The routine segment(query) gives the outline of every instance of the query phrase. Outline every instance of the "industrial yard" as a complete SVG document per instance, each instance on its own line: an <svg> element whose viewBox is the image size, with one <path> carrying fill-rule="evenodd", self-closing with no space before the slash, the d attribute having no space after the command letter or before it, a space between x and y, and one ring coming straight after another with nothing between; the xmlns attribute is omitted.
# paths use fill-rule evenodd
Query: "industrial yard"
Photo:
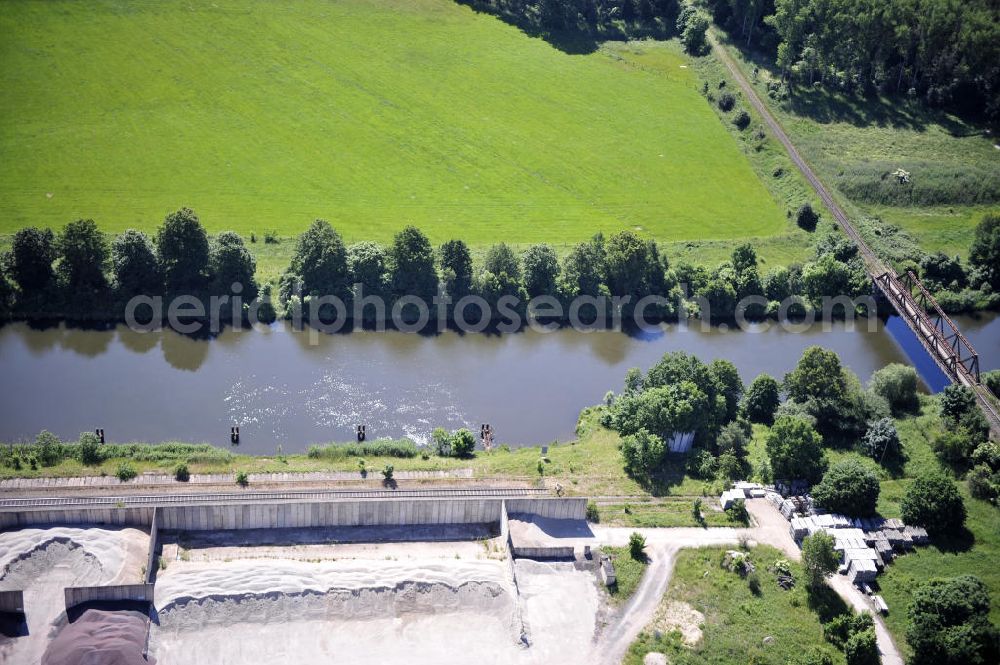
<svg viewBox="0 0 1000 665"><path fill-rule="evenodd" d="M100 507L106 499L70 498L55 511L50 499L44 509L1 508L8 529L0 533L3 601L18 597L28 629L1 639L4 662L62 665L99 652L125 663L178 663L335 662L350 650L352 662L460 663L474 650L487 663L580 663L595 658L615 663L639 630L650 620L670 571L678 547L738 542L737 529L648 529L650 560L661 574L647 576L634 601L619 609L611 606L601 573L600 546L624 544L631 531L590 524L583 518L584 501L516 490L438 491L401 501L352 493L311 493L312 500L246 499L240 503L186 499L190 506L164 494L152 509L135 496L110 508ZM106 521L145 521L149 524L109 525ZM215 528L226 523L246 527ZM84 522L70 528L63 521Z"/></svg>

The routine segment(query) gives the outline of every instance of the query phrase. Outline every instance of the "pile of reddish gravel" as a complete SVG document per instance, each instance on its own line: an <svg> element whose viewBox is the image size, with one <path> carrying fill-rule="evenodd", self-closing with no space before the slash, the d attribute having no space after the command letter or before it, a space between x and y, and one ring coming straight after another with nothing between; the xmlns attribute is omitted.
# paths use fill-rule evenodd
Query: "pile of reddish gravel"
<svg viewBox="0 0 1000 665"><path fill-rule="evenodd" d="M42 665L149 665L155 661L142 656L145 644L147 616L139 611L107 611L88 609L75 621L64 626L49 646L42 659Z"/></svg>

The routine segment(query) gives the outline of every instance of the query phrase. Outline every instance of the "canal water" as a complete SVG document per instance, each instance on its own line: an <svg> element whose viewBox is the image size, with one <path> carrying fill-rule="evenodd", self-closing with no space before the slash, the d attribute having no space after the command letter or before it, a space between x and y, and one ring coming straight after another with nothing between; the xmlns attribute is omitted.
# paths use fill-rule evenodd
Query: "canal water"
<svg viewBox="0 0 1000 665"><path fill-rule="evenodd" d="M299 333L280 323L265 330L228 330L213 340L197 340L170 332L138 333L121 326L108 332L59 327L36 330L21 322L0 328L0 442L28 440L43 429L74 439L81 431L103 427L110 441L191 441L228 445L230 425L241 425L241 452L260 454L303 451L312 443L353 440L355 424L366 423L369 438L407 436L424 443L433 427L493 425L496 443L515 446L571 439L580 409L601 402L607 390L619 391L628 367L649 368L666 351L684 350L708 361L716 357L732 360L747 383L762 371L779 377L793 368L805 347L817 344L838 352L844 363L865 381L877 369L893 361L915 365L932 391L944 386L943 377L901 321L893 319L869 333L865 319L852 326L837 322L827 331L819 324L796 333L774 324L764 331L702 330L699 323L638 335L609 331L587 333L566 329L544 334L533 330L499 336L448 332L431 337L397 332L360 332L338 335ZM1000 317L989 315L975 318L960 317L956 322L980 353L983 370L1000 367Z"/></svg>

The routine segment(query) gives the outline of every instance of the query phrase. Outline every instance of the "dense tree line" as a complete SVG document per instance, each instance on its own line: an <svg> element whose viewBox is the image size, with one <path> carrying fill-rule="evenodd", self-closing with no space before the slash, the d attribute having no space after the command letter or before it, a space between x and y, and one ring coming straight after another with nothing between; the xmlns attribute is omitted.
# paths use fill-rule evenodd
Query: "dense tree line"
<svg viewBox="0 0 1000 665"><path fill-rule="evenodd" d="M715 360L708 364L682 352L668 353L644 375L637 367L627 372L622 393L607 395L602 422L622 435L621 451L626 472L638 479L652 482L671 465L669 443L683 433L693 435L693 450L681 462L691 474L704 479L727 482L749 478L751 471L747 450L754 422L767 425L765 466L757 470L763 480L787 483L801 481L817 486L817 498L830 509L855 515L871 515L878 497L878 481L872 470L879 464L890 466L900 463L899 439L891 415L911 412L919 407L916 374L912 368L894 364L876 372L866 390L854 374L842 366L836 353L816 346L806 349L794 370L781 381L762 373L746 388L734 365L726 360ZM852 462L828 467L826 448L853 449L874 460L864 465Z"/></svg>
<svg viewBox="0 0 1000 665"><path fill-rule="evenodd" d="M490 310L484 326L511 319L503 309L524 319L530 299L543 297L532 312L555 323L567 320L575 310L580 319L599 325L613 325L617 314L627 326L638 307L648 323L697 316L716 322L738 319L793 318L822 311L839 316L854 306L850 303L829 303L827 296L856 298L870 294L871 286L855 246L833 229L815 233L815 256L806 263L772 268L763 274L755 249L747 243L736 247L729 260L712 269L681 262L671 263L654 241L625 230L606 238L599 234L572 247L561 259L550 245L533 245L521 252L502 242L491 247L475 262L469 246L456 238L436 247L417 227L403 228L388 247L367 241L348 246L329 223L318 219L297 238L290 265L278 282L274 306L261 307L259 319L267 321L280 314L310 313L313 302L320 306L323 319L353 317L356 304L364 321L389 320L394 305L407 314L417 298L433 309L434 298L446 295L448 320L454 320L456 304L468 295L476 298L462 307L465 322L478 323L484 309ZM75 220L57 234L47 229L25 228L16 233L0 269L0 317L117 320L131 297L190 295L207 302L212 296L240 295L245 306L259 295L271 297L271 285L255 282L255 257L239 235L227 231L210 238L194 211L183 209L168 215L154 237L130 229L109 241L91 220ZM995 261L1000 255L1000 217L987 215L977 229L968 272L954 259L928 260L916 268L932 288L977 282L984 293L1000 283ZM327 295L344 301L343 311L328 303Z"/></svg>
<svg viewBox="0 0 1000 665"><path fill-rule="evenodd" d="M592 34L599 33L603 36L637 36L643 34L666 32L673 24L678 12L678 0L459 0L479 10L492 14L532 32L572 32Z"/></svg>
<svg viewBox="0 0 1000 665"><path fill-rule="evenodd" d="M1000 10L993 0L891 0L883 3L866 0L705 0L717 23L725 27L739 44L763 50L773 56L787 82L793 85L821 84L848 91L889 93L923 100L931 106L953 106L997 120L1000 116Z"/></svg>
<svg viewBox="0 0 1000 665"><path fill-rule="evenodd" d="M48 229L26 228L15 233L10 251L4 255L0 275L0 315L30 318L41 317L106 320L120 319L128 299L136 295L157 296L189 295L207 303L211 296L239 293L246 304L258 297L259 288L255 278L256 262L240 236L232 232L223 232L211 240L194 211L184 208L167 216L154 239L134 229L127 230L109 242L93 220L77 220L68 224L58 235ZM223 321L233 318L230 310L223 310ZM233 284L241 285L234 292Z"/></svg>

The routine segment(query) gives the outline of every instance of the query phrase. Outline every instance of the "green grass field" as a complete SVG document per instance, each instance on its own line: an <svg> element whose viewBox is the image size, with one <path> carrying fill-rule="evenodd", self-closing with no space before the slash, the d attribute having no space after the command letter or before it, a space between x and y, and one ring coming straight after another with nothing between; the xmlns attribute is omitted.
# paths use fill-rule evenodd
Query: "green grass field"
<svg viewBox="0 0 1000 665"><path fill-rule="evenodd" d="M641 67L620 54L628 46L609 44L590 55L568 55L492 17L447 0L304 0L288 3L218 1L210 5L182 2L12 2L0 4L0 234L28 225L58 227L79 216L93 218L109 233L132 227L154 229L168 212L186 204L196 210L209 230L294 236L316 217L329 218L348 240L387 240L406 223L420 225L436 243L457 236L477 246L498 241L567 243L629 227L664 242L783 236L791 229L783 208L757 178L744 155L699 92L698 78L674 42L658 47L656 62Z"/></svg>
<svg viewBox="0 0 1000 665"><path fill-rule="evenodd" d="M790 591L784 591L777 584L776 574L768 570L776 560L786 558L780 551L769 546L757 546L748 550L761 583L759 596L751 592L746 581L737 574L724 569L720 564L728 547L683 550L678 553L672 580L654 620L638 637L623 660L624 665L641 665L646 654L652 651L665 653L672 665L693 664L748 663L782 665L802 662L803 657L815 650L826 653L838 664L844 662L842 654L825 641L817 613L810 609L808 596L801 582ZM701 641L695 646L682 645L679 633L663 620L668 604L682 601L704 615ZM801 564L789 562L796 579L802 580Z"/></svg>
<svg viewBox="0 0 1000 665"><path fill-rule="evenodd" d="M768 99L765 82L778 79L765 58L727 47L749 78L754 66L761 68L756 88L802 154L825 183L832 187L851 216L873 216L904 228L919 241L923 249L967 256L975 226L986 212L1000 212L1000 201L973 203L957 201L979 191L1000 189L1000 139L985 129L953 115L895 98L863 98L821 88L799 88L789 100L781 102ZM886 204L868 200L860 194L855 184L899 168L910 171L914 184L938 191L947 200L935 205Z"/></svg>

